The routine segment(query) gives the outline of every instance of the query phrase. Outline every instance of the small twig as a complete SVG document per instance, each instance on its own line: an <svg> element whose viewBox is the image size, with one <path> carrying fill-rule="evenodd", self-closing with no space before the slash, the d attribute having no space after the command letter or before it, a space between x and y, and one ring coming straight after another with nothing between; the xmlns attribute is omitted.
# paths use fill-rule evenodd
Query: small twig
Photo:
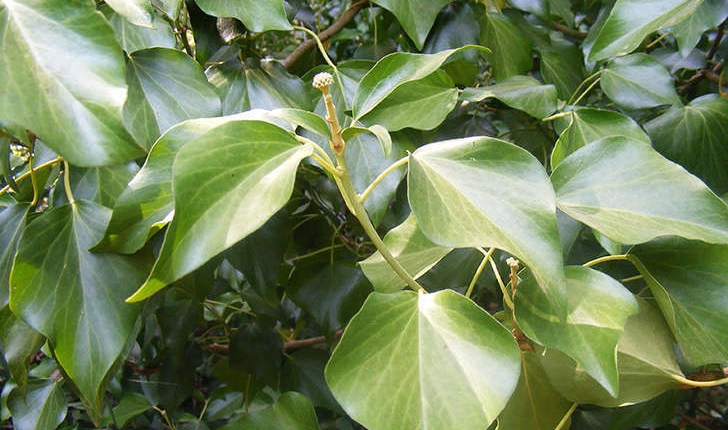
<svg viewBox="0 0 728 430"><path fill-rule="evenodd" d="M319 39L323 42L329 39L344 28L362 10L371 6L369 0L360 0L354 2L333 24L318 34ZM305 53L316 45L316 39L308 39L302 43L283 60L283 65L286 69L290 69Z"/></svg>
<svg viewBox="0 0 728 430"><path fill-rule="evenodd" d="M708 61L712 60L718 49L723 36L725 31L726 21L723 21L717 28L717 33L713 42L710 49L706 55Z"/></svg>
<svg viewBox="0 0 728 430"><path fill-rule="evenodd" d="M295 350L301 349L319 344L326 343L328 339L326 336L320 336L316 337L303 339L290 340L283 343L282 352L285 353ZM229 345L225 344L212 343L206 346L206 349L212 352L225 355L229 354ZM334 339L339 339L343 333L343 329L341 329L336 331L333 335Z"/></svg>
<svg viewBox="0 0 728 430"><path fill-rule="evenodd" d="M570 28L558 22L554 21L552 23L554 29L568 36L579 40L583 40L587 37L588 33L578 31Z"/></svg>

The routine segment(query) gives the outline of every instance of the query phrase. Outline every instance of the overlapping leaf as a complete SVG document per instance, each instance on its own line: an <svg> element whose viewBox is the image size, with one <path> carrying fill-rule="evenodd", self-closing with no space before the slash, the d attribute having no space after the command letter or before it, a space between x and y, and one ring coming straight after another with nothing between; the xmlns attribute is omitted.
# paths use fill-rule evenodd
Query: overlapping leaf
<svg viewBox="0 0 728 430"><path fill-rule="evenodd" d="M27 393L22 393L17 389L10 393L7 400L7 405L12 415L14 428L18 430L43 430L56 428L65 419L67 412L67 404L60 381L36 379L29 384Z"/></svg>
<svg viewBox="0 0 728 430"><path fill-rule="evenodd" d="M26 223L26 216L30 208L30 204L16 204L3 209L0 215L0 307L4 307L8 302L10 287L9 281L18 241Z"/></svg>
<svg viewBox="0 0 728 430"><path fill-rule="evenodd" d="M629 252L635 262L637 267L645 278L675 337L685 360L695 366L728 361L728 322L725 317L728 306L728 297L725 293L728 286L728 245L714 245L677 238L667 238L657 240L632 248Z"/></svg>
<svg viewBox="0 0 728 430"><path fill-rule="evenodd" d="M469 101L479 101L489 98L496 98L509 106L523 111L536 118L543 118L553 113L557 107L557 97L556 88L552 85L543 85L538 81L530 76L514 76L500 83L490 86L475 88L466 88L462 93L461 98Z"/></svg>
<svg viewBox="0 0 728 430"><path fill-rule="evenodd" d="M592 227L611 239L624 244L642 243L660 236L673 235L715 243L728 243L728 206L714 194L697 178L691 175L681 167L667 160L648 145L626 137L613 137L603 139L579 149L564 160L553 172L552 179L556 193L558 207L572 217Z"/></svg>
<svg viewBox="0 0 728 430"><path fill-rule="evenodd" d="M393 13L407 34L414 42L418 49L422 49L426 38L437 16L441 9L453 0L431 0L427 1L415 0L375 0L374 2Z"/></svg>
<svg viewBox="0 0 728 430"><path fill-rule="evenodd" d="M443 247L471 247L494 246L515 255L530 267L548 300L535 306L551 306L544 312L556 312L557 317L565 311L565 292L560 240L556 221L554 193L541 164L524 149L498 139L483 137L475 137L438 142L421 147L410 156L408 182L408 198L419 227L428 239Z"/></svg>
<svg viewBox="0 0 728 430"><path fill-rule="evenodd" d="M288 132L272 124L260 121L237 121L224 124L185 144L175 158L173 168L173 181L175 216L167 231L159 257L148 279L129 300L134 301L143 300L170 283L199 267L216 255L256 230L286 203L292 193L296 170L300 161L314 150L310 145L302 145Z"/></svg>
<svg viewBox="0 0 728 430"><path fill-rule="evenodd" d="M273 30L290 30L292 27L287 18L284 8L284 2L281 0L242 0L233 2L226 0L196 0L197 5L208 14L219 17L233 17L242 21L248 29L255 32L259 32Z"/></svg>
<svg viewBox="0 0 728 430"><path fill-rule="evenodd" d="M533 68L533 61L531 55L531 43L516 24L506 15L495 13L483 13L481 17L481 30L480 43L493 51L484 56L491 64L494 79L499 82L513 76L520 75Z"/></svg>
<svg viewBox="0 0 728 430"><path fill-rule="evenodd" d="M287 428L299 430L319 430L318 420L314 409L307 397L295 392L287 392L282 394L276 403L269 408L249 413L239 420L221 427L221 430L242 430L252 428L263 430L277 430L283 428Z"/></svg>
<svg viewBox="0 0 728 430"><path fill-rule="evenodd" d="M493 421L504 407L517 383L520 365L518 346L509 331L470 300L449 289L430 294L403 292L388 294L372 293L358 314L352 319L326 368L326 379L335 397L350 416L371 430L398 428L438 428L481 429Z"/></svg>
<svg viewBox="0 0 728 430"><path fill-rule="evenodd" d="M17 385L16 390L22 393L26 392L28 376L28 372L31 362L31 356L39 350L45 341L45 339L41 334L34 330L23 321L15 316L10 310L8 306L0 308L0 344L2 347L2 356L12 379Z"/></svg>
<svg viewBox="0 0 728 430"><path fill-rule="evenodd" d="M560 99L564 100L568 100L576 90L585 78L584 61L583 55L578 46L565 40L555 40L547 47L539 47L538 49L540 60L540 70L543 81L548 84L553 84L556 88Z"/></svg>
<svg viewBox="0 0 728 430"><path fill-rule="evenodd" d="M679 51L683 58L686 58L697 44L705 31L718 26L721 23L728 17L728 3L722 0L704 0L698 9L686 19L670 29L669 30L676 40L679 47Z"/></svg>
<svg viewBox="0 0 728 430"><path fill-rule="evenodd" d="M149 27L153 27L152 18L152 5L150 0L109 0L105 3L110 6L114 11L125 18L131 23L138 26Z"/></svg>
<svg viewBox="0 0 728 430"><path fill-rule="evenodd" d="M654 58L646 54L637 53L614 59L602 70L600 85L605 94L618 105L626 109L639 109L659 106L668 104L672 105L681 103L672 78L666 69Z"/></svg>
<svg viewBox="0 0 728 430"><path fill-rule="evenodd" d="M133 142L122 123L121 109L127 95L122 52L107 21L95 11L93 2L71 3L61 0L43 2L0 1L0 44L3 48L3 54L0 58L0 80L3 84L3 90L0 94L0 118L31 130L42 140L71 163L79 165L100 165L126 161L143 155L145 149Z"/></svg>
<svg viewBox="0 0 728 430"><path fill-rule="evenodd" d="M114 33L121 47L128 53L132 53L139 50L156 47L176 48L176 40L173 29L170 24L163 20L159 13L153 11L151 15L151 28L137 26L133 24L107 6L102 6L100 9L109 21L114 30Z"/></svg>
<svg viewBox="0 0 728 430"><path fill-rule="evenodd" d="M110 208L114 206L117 199L127 186L129 182L139 170L138 165L133 162L109 166L86 168L71 168L69 180L74 197L78 199L88 200ZM64 184L58 184L54 194L54 205L59 206L68 202Z"/></svg>
<svg viewBox="0 0 728 430"><path fill-rule="evenodd" d="M91 202L78 201L73 204L54 208L36 219L26 227L20 239L11 277L10 306L14 313L47 337L53 346L55 357L78 389L91 415L99 418L107 375L133 333L140 307L123 303L125 299L144 278L148 267L147 261L141 257L132 257L113 254L94 254L86 251L98 241L110 217L110 210Z"/></svg>

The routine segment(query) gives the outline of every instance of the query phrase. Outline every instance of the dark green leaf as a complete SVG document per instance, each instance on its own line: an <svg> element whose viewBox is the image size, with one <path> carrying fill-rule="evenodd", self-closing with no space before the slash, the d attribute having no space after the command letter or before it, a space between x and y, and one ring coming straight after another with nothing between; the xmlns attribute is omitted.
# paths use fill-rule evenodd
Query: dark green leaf
<svg viewBox="0 0 728 430"><path fill-rule="evenodd" d="M0 351L1 351L13 381L17 384L16 390L22 394L26 392L26 387L31 356L39 350L45 341L45 338L39 333L34 330L10 311L9 307L0 308Z"/></svg>
<svg viewBox="0 0 728 430"><path fill-rule="evenodd" d="M300 161L314 151L310 145L302 145L288 132L274 125L260 121L237 121L224 124L185 144L174 159L173 184L175 204L175 216L167 231L160 255L148 279L129 300L136 301L145 299L172 282L199 267L210 259L256 230L287 203L292 193L296 170Z"/></svg>
<svg viewBox="0 0 728 430"><path fill-rule="evenodd" d="M281 335L277 333L273 327L264 327L254 323L239 328L230 336L230 346L229 365L255 377L259 381L273 387L277 386L283 352Z"/></svg>
<svg viewBox="0 0 728 430"><path fill-rule="evenodd" d="M12 266L16 251L18 241L26 223L26 216L30 207L28 204L17 204L4 208L0 213L0 307L4 307L8 302L10 287L9 283Z"/></svg>
<svg viewBox="0 0 728 430"><path fill-rule="evenodd" d="M88 200L109 208L113 207L117 199L127 186L128 183L140 169L135 162L128 163L109 166L88 168L71 168L70 173L70 182L73 195L76 199ZM61 182L56 188L54 194L56 207L66 203L65 186Z"/></svg>
<svg viewBox="0 0 728 430"><path fill-rule="evenodd" d="M13 191L19 192L18 186L15 182L11 169L9 155L10 157L10 146L11 142L9 138L4 137L0 137L0 177L4 182L10 186Z"/></svg>
<svg viewBox="0 0 728 430"><path fill-rule="evenodd" d="M295 392L287 392L282 394L278 400L272 407L247 414L241 419L226 425L220 430L243 430L247 429L266 430L278 430L282 429L301 430L319 430L318 420L314 409L307 397Z"/></svg>
<svg viewBox="0 0 728 430"><path fill-rule="evenodd" d="M335 397L351 417L371 430L401 428L436 428L481 429L493 421L504 407L517 383L520 365L518 348L511 334L492 317L468 299L450 290L445 290L430 294L418 294L408 291L389 294L372 293L358 314L352 319L326 368L326 379ZM446 401L455 398L459 401Z"/></svg>
<svg viewBox="0 0 728 430"><path fill-rule="evenodd" d="M570 42L563 40L554 40L549 47L542 47L538 49L540 56L541 69L540 70L543 81L548 84L553 84L556 88L560 99L564 100L568 100L585 78L584 62L582 53L578 46Z"/></svg>
<svg viewBox="0 0 728 430"><path fill-rule="evenodd" d="M437 16L441 9L453 0L432 0L428 1L410 0L375 0L374 2L393 13L407 34L415 44L418 49L422 49L426 38Z"/></svg>
<svg viewBox="0 0 728 430"><path fill-rule="evenodd" d="M728 4L723 0L704 0L698 9L686 19L668 30L675 38L679 47L679 51L682 57L687 57L693 49L699 42L704 32L719 25L728 17Z"/></svg>
<svg viewBox="0 0 728 430"><path fill-rule="evenodd" d="M645 278L675 337L685 360L693 366L728 362L728 323L725 317L728 301L725 291L728 286L728 246L715 245L675 238L656 240L633 248L628 252L637 258L636 265Z"/></svg>
<svg viewBox="0 0 728 430"><path fill-rule="evenodd" d="M152 408L152 406L146 398L146 397L140 394L131 392L132 393L125 393L123 397L120 400L118 405L114 406L113 411L113 421L110 416L101 424L109 425L113 422L119 428L124 428L127 422Z"/></svg>
<svg viewBox="0 0 728 430"><path fill-rule="evenodd" d="M17 430L46 430L56 428L66 417L67 407L63 390L59 381L37 379L30 381L25 395L16 389L11 392L7 401L13 420L13 428Z"/></svg>
<svg viewBox="0 0 728 430"><path fill-rule="evenodd" d="M284 8L284 2L281 0L244 0L233 2L226 0L195 0L199 7L208 14L219 17L233 17L242 21L248 29L254 32L259 32L273 30L290 30L292 27L286 16Z"/></svg>
<svg viewBox="0 0 728 430"><path fill-rule="evenodd" d="M326 350L309 348L300 350L286 355L280 389L283 391L296 391L302 393L312 402L313 406L322 406L335 411L339 411L343 412L330 391L326 383L324 376L324 368L329 358L329 354Z"/></svg>
<svg viewBox="0 0 728 430"><path fill-rule="evenodd" d="M641 53L636 53L617 58L609 62L602 71L600 83L602 89L609 98L622 108L629 109L640 109L669 104L673 105L681 103L674 86L673 80L669 73L659 62L649 55Z"/></svg>
<svg viewBox="0 0 728 430"><path fill-rule="evenodd" d="M64 0L27 3L4 1L0 4L0 44L3 48L3 54L0 58L0 80L3 84L3 90L0 94L0 118L32 130L42 140L70 162L79 165L103 165L126 161L144 155L144 149L133 142L122 124L121 109L127 96L122 52L107 21L95 11L93 2L68 2Z"/></svg>
<svg viewBox="0 0 728 430"><path fill-rule="evenodd" d="M20 239L11 277L10 305L12 310L32 327L46 336L52 344L55 357L76 386L91 415L99 418L101 411L101 403L108 374L134 332L140 306L125 304L124 300L145 277L148 265L143 257L130 257L113 254L94 254L87 251L101 236L110 216L110 210L91 202L78 201L73 204L54 208L36 219L26 227Z"/></svg>
<svg viewBox="0 0 728 430"><path fill-rule="evenodd" d="M527 76L514 76L498 84L490 86L474 88L466 88L461 95L462 99L470 101L479 101L489 98L495 98L501 101L510 107L521 110L536 118L541 119L555 112L557 107L557 99L556 88L552 85L543 85L535 79Z"/></svg>
<svg viewBox="0 0 728 430"><path fill-rule="evenodd" d="M533 65L531 54L531 45L529 41L517 25L506 15L495 13L480 14L481 26L480 44L491 49L492 53L483 55L489 62L493 70L493 78L499 82L516 75L520 75L532 69Z"/></svg>
<svg viewBox="0 0 728 430"><path fill-rule="evenodd" d="M728 243L728 206L714 194L698 179L679 166L669 161L643 142L621 136L601 139L576 151L564 160L553 172L552 179L557 197L557 205L564 212L597 230L614 241L625 244L633 244L645 242L660 236L673 235L715 243Z"/></svg>
<svg viewBox="0 0 728 430"><path fill-rule="evenodd" d="M644 125L651 138L655 148L666 157L678 163L702 179L718 194L728 193L728 176L725 169L728 164L728 144L725 138L728 134L728 100L716 94L709 94L692 100L687 106L674 108Z"/></svg>
<svg viewBox="0 0 728 430"><path fill-rule="evenodd" d="M176 48L176 39L172 28L155 10L151 14L151 28L137 26L131 23L107 6L102 6L100 9L104 14L113 28L117 39L122 48L128 53L132 53L139 50L156 47Z"/></svg>

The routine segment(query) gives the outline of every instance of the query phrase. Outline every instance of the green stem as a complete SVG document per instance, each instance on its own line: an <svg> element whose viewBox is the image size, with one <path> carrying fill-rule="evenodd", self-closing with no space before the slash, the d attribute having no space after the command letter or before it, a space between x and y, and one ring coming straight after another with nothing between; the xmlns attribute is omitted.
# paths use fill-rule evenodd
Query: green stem
<svg viewBox="0 0 728 430"><path fill-rule="evenodd" d="M569 410L568 410L562 418L558 425L556 426L554 430L561 430L563 429L577 407L579 403L573 403Z"/></svg>
<svg viewBox="0 0 728 430"><path fill-rule="evenodd" d="M33 165L34 155L31 150L31 153L28 161L29 163L29 168L31 176L31 182L33 189L33 198L30 207L32 208L36 206L39 198L37 182L34 166Z"/></svg>
<svg viewBox="0 0 728 430"><path fill-rule="evenodd" d="M580 102L582 98L586 96L600 81L600 78L597 78L589 85L579 97L575 100L573 104L576 105Z"/></svg>
<svg viewBox="0 0 728 430"><path fill-rule="evenodd" d="M304 27L300 26L293 26L294 29L302 31L310 35L316 42L318 48L327 64L333 69L338 85L342 95L346 94L345 93L344 86L337 68L332 61L328 55L320 39L316 33ZM347 99L344 97L345 101Z"/></svg>
<svg viewBox="0 0 728 430"><path fill-rule="evenodd" d="M493 259L489 259L493 273L502 292L505 301L508 308L512 311L515 309L514 303L510 295L510 293L507 289L500 275L497 267ZM485 253L485 250L480 249L481 253Z"/></svg>
<svg viewBox="0 0 728 430"><path fill-rule="evenodd" d="M367 199L377 185L383 181L388 175L396 170L400 167L408 163L409 157L404 157L391 165L386 169L376 178L374 180L360 196L359 198L362 203Z"/></svg>
<svg viewBox="0 0 728 430"><path fill-rule="evenodd" d="M470 283L465 295L466 297L470 298L476 284L484 269L491 257L495 250L493 246L485 255L483 259L477 269Z"/></svg>
<svg viewBox="0 0 728 430"><path fill-rule="evenodd" d="M561 112L542 119L541 121L544 122L552 121L561 118L567 117L572 115L573 111L568 111L564 112Z"/></svg>
<svg viewBox="0 0 728 430"><path fill-rule="evenodd" d="M63 161L64 165L63 179L64 183L65 192L68 200L71 205L75 204L75 199L72 193L70 182L70 167L68 162L64 159Z"/></svg>
<svg viewBox="0 0 728 430"><path fill-rule="evenodd" d="M35 167L34 170L37 171L42 169L53 165L59 163L62 159L59 157L44 163L39 166ZM32 175L34 174L33 170L30 170L14 179L16 182L20 182L24 180L30 175L32 181ZM11 187L7 185L0 190L0 196L10 191Z"/></svg>
<svg viewBox="0 0 728 430"><path fill-rule="evenodd" d="M683 384L687 385L691 387L699 387L703 388L708 387L714 387L726 384L728 384L728 377L715 380L707 381L697 381L688 379L678 375L671 374L670 377L675 380Z"/></svg>
<svg viewBox="0 0 728 430"><path fill-rule="evenodd" d="M643 275L636 275L634 276L633 276L621 279L620 282L623 283L630 282L642 279L644 278Z"/></svg>
<svg viewBox="0 0 728 430"><path fill-rule="evenodd" d="M286 263L290 263L304 259L338 248L345 247L342 243L338 245L333 245L322 248L305 254L296 256L286 260Z"/></svg>
<svg viewBox="0 0 728 430"><path fill-rule="evenodd" d="M572 94L568 100L566 104L568 106L574 104L576 104L571 102L581 90L588 82L597 77L603 72L602 68L582 81Z"/></svg>
<svg viewBox="0 0 728 430"><path fill-rule="evenodd" d="M621 254L617 255L610 255L594 259L582 265L584 267L590 267L602 263L612 261L622 261L629 260L629 257L625 254Z"/></svg>

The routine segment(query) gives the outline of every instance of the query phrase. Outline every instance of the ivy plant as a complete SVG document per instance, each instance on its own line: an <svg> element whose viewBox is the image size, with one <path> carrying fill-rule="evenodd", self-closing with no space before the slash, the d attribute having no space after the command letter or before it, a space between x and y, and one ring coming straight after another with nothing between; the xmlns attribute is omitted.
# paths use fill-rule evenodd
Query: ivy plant
<svg viewBox="0 0 728 430"><path fill-rule="evenodd" d="M0 319L0 420L17 429L143 428L170 429L613 429L668 425L685 394L728 383L728 103L724 72L728 7L722 0L461 0L332 0L0 0ZM702 407L678 412L687 423L726 414Z"/></svg>

